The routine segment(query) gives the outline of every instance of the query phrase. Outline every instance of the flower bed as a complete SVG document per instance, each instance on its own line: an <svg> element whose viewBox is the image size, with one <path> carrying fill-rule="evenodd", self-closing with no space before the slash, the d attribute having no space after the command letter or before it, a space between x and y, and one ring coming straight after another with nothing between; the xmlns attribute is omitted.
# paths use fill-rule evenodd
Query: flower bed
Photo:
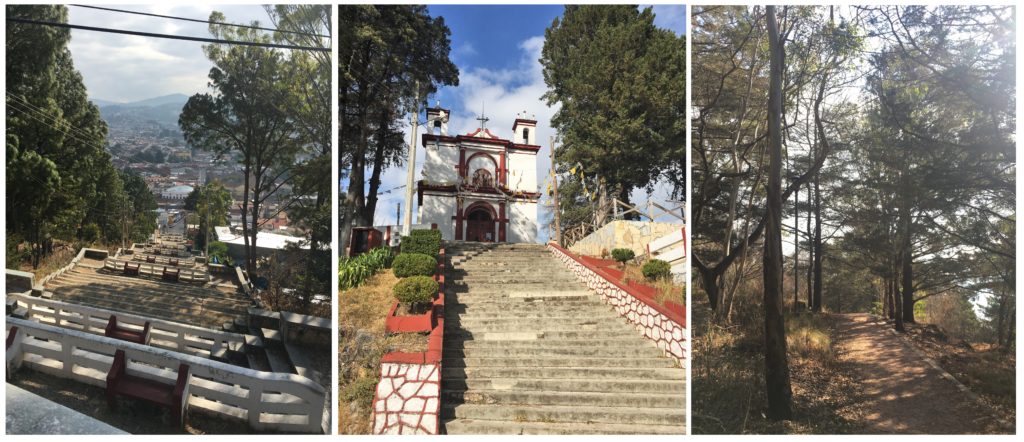
<svg viewBox="0 0 1024 442"><path fill-rule="evenodd" d="M615 261L575 255L554 243L549 243L548 246L552 253L592 290L596 292L620 314L632 323L642 335L653 341L669 356L677 359L682 366L685 356L685 332L686 324L684 306L668 300L662 305L656 302L657 290L653 287L631 281L627 283L622 281L623 272L617 269Z"/></svg>
<svg viewBox="0 0 1024 442"><path fill-rule="evenodd" d="M438 255L438 268L434 278L439 282L439 290L430 310L422 315L406 316L394 316L398 306L397 300L389 312L386 322L387 333L429 332L427 351L421 352L390 352L381 357L381 376L373 399L373 434L438 434L440 414L440 378L444 325L444 312L445 252L442 248Z"/></svg>

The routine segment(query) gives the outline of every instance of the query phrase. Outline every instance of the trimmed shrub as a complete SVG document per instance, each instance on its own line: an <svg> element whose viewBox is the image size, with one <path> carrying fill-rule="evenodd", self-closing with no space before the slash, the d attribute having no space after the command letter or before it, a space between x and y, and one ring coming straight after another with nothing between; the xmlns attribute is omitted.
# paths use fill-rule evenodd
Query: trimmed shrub
<svg viewBox="0 0 1024 442"><path fill-rule="evenodd" d="M441 245L441 234L440 230L428 230L420 229L411 231L409 236L401 236L401 251L404 253L419 253L429 255L435 257L438 255Z"/></svg>
<svg viewBox="0 0 1024 442"><path fill-rule="evenodd" d="M611 252L612 257L614 260L624 264L628 261L634 259L635 253L631 249L623 248L614 248Z"/></svg>
<svg viewBox="0 0 1024 442"><path fill-rule="evenodd" d="M393 272L396 277L400 278L404 278L412 276L432 276L435 272L437 265L437 261L435 257L429 255L418 253L401 253L394 258L393 267Z"/></svg>
<svg viewBox="0 0 1024 442"><path fill-rule="evenodd" d="M414 276L402 279L393 287L393 292L395 297L399 302L406 303L425 303L433 300L434 295L438 293L439 287L439 283L429 276Z"/></svg>
<svg viewBox="0 0 1024 442"><path fill-rule="evenodd" d="M671 273L671 267L669 263L665 261L656 259L651 259L644 264L641 270L643 275L649 280L654 280L668 278Z"/></svg>

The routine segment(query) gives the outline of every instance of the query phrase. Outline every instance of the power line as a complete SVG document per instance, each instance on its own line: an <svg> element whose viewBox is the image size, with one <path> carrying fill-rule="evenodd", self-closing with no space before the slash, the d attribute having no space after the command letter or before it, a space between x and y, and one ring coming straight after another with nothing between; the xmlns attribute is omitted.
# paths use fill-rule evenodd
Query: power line
<svg viewBox="0 0 1024 442"><path fill-rule="evenodd" d="M306 46L300 46L270 43L242 41L236 41L210 38L186 36L182 36L135 31L78 25L73 24L26 19L14 18L7 18L7 21L26 24L30 24L63 28L100 32L132 35L145 37L192 41L208 43L250 46L269 48L301 50L323 52L330 52L331 48L325 48Z"/></svg>
<svg viewBox="0 0 1024 442"><path fill-rule="evenodd" d="M250 25L246 25L189 18L134 11L88 5L72 4L69 6L116 12L163 18L186 21L200 23L235 27L276 32L302 35L320 38L331 38L326 35L277 29L273 28L268 28Z"/></svg>

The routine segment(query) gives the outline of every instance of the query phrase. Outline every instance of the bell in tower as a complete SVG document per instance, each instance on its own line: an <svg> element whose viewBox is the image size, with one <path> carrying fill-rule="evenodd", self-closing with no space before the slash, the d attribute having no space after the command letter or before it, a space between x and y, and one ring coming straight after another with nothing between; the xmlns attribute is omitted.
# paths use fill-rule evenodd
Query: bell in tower
<svg viewBox="0 0 1024 442"><path fill-rule="evenodd" d="M426 109L427 121L427 132L434 135L448 136L448 125L450 110L441 108L439 102L436 102L435 107L429 107Z"/></svg>

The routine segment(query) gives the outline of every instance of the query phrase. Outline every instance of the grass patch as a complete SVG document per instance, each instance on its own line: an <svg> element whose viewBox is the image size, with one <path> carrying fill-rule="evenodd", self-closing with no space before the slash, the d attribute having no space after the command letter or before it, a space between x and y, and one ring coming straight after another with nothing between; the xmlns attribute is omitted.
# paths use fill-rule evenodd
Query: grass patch
<svg viewBox="0 0 1024 442"><path fill-rule="evenodd" d="M674 283L671 278L661 278L654 281L650 281L643 275L641 266L634 263L628 263L625 267L623 280L627 282L638 282L653 287L657 290L655 301L664 307L666 301L671 301L680 305L685 305L685 292L684 285Z"/></svg>
<svg viewBox="0 0 1024 442"><path fill-rule="evenodd" d="M973 344L969 346L959 339L950 338L939 328L933 325L907 324L907 335L917 348L921 350L957 379L980 397L982 401L993 408L996 416L1013 425L1016 421L1016 372L1015 355L1013 351L1005 352L990 344Z"/></svg>
<svg viewBox="0 0 1024 442"><path fill-rule="evenodd" d="M756 293L749 293L738 298L732 322L716 321L706 302L696 302L693 307L692 408L692 434L844 434L858 432L859 412L854 404L857 396L855 380L846 375L833 350L833 321L827 316L808 313L786 314L788 356L793 397L794 419L790 421L772 421L765 418L766 400L764 390L763 319ZM693 299L702 300L704 295L695 291Z"/></svg>
<svg viewBox="0 0 1024 442"><path fill-rule="evenodd" d="M372 399L380 374L380 360L383 355L392 351L415 352L426 351L428 336L420 334L409 334L385 335L385 318L395 300L392 289L398 280L390 270L381 270L358 287L340 292L339 297L339 434L370 434L372 429Z"/></svg>

